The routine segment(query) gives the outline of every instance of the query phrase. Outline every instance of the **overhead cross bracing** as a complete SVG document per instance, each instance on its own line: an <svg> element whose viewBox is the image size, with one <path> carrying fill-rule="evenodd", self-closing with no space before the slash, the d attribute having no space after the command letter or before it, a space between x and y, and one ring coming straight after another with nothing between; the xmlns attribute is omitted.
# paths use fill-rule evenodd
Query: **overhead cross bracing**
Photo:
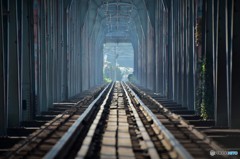
<svg viewBox="0 0 240 159"><path fill-rule="evenodd" d="M147 51L147 47L143 45L148 38L148 33L153 27L148 16L148 12L146 6L145 1L140 0L126 1L114 1L84 0L79 1L73 0L68 1L64 0L43 1L31 0L24 1L6 0L1 2L1 52L1 69L2 73L1 80L2 87L1 92L3 111L1 116L4 118L1 123L1 130L6 131L7 126L18 126L20 121L29 119L33 119L34 115L46 110L51 107L52 103L67 99L102 82L103 78L102 67L103 69L103 44L108 41L119 42L131 42L135 53L142 54ZM135 57L134 67L137 68L137 54Z"/></svg>
<svg viewBox="0 0 240 159"><path fill-rule="evenodd" d="M96 5L96 11L97 9L94 25L96 28L100 26L99 35L103 35L106 40L123 41L129 41L136 44L139 39L137 38L141 36L137 34L145 34L143 30L143 28L145 24L146 19L141 19L147 17L147 14L144 2L143 1L129 0L120 0L116 1L112 0L105 0L103 1L91 2L92 6ZM141 17L144 13L145 17Z"/></svg>

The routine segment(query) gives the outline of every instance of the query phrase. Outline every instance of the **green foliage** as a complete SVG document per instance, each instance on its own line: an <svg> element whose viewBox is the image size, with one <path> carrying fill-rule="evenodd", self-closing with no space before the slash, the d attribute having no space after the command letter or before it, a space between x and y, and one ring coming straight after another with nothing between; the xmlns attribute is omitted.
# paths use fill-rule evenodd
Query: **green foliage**
<svg viewBox="0 0 240 159"><path fill-rule="evenodd" d="M202 64L201 71L203 75L204 76L206 72L206 65L205 60Z"/></svg>
<svg viewBox="0 0 240 159"><path fill-rule="evenodd" d="M205 65L204 60L203 62L199 62L200 67L199 65L198 68L199 68L198 73L199 74L198 81L198 86L196 92L196 102L195 104L197 108L197 112L201 117L205 118L208 116L205 113L205 107L206 107L203 97L204 97L203 93L204 95L204 87L205 77L204 79L205 71Z"/></svg>
<svg viewBox="0 0 240 159"><path fill-rule="evenodd" d="M213 94L213 89L212 76L211 63L208 63L205 58L203 62L202 60L200 74L198 82L199 83L196 94L196 105L198 113L204 120L211 119L214 117L214 113Z"/></svg>
<svg viewBox="0 0 240 159"><path fill-rule="evenodd" d="M208 114L206 108L205 102L202 102L201 107L201 117L205 120L209 119L208 118Z"/></svg>
<svg viewBox="0 0 240 159"><path fill-rule="evenodd" d="M214 104L213 87L213 73L212 64L211 60L205 62L205 68L206 68L204 72L204 79L205 77L204 87L203 102L204 102L206 106L205 106L207 117L206 119L213 119L214 117ZM203 111L202 113L204 113Z"/></svg>
<svg viewBox="0 0 240 159"><path fill-rule="evenodd" d="M111 79L106 77L105 75L104 77L104 81L105 83L109 83L113 81Z"/></svg>

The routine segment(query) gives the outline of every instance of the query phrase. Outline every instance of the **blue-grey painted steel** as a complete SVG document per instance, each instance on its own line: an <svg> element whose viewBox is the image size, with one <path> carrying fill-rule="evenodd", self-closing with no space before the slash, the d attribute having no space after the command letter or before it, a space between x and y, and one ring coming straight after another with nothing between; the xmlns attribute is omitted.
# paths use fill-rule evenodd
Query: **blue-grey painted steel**
<svg viewBox="0 0 240 159"><path fill-rule="evenodd" d="M6 103L5 86L5 71L4 52L4 40L3 23L3 8L2 1L0 1L0 135L3 135L5 132L7 125L6 120L7 122L6 109Z"/></svg>
<svg viewBox="0 0 240 159"><path fill-rule="evenodd" d="M195 67L196 62L195 61L195 48L194 43L195 39L194 34L194 2L190 0L190 4L189 6L190 10L189 17L190 15L189 33L189 67L188 74L189 78L188 87L188 107L190 110L194 110L195 108L195 94L192 92L195 92L195 76L196 72Z"/></svg>
<svg viewBox="0 0 240 159"><path fill-rule="evenodd" d="M20 41L18 31L19 27L18 10L17 0L9 0L9 9L10 13L9 15L11 20L9 20L9 32L8 39L9 37L8 52L8 62L7 60L8 66L7 73L8 77L7 78L8 82L7 87L7 97L8 117L8 126L11 127L19 126L19 125L21 118L21 93L20 86L21 82L20 73L20 63L19 59L20 59L19 51L19 47Z"/></svg>
<svg viewBox="0 0 240 159"><path fill-rule="evenodd" d="M23 120L32 120L35 113L34 108L35 108L34 97L34 81L32 75L33 77L34 71L34 62L33 64L34 56L33 47L34 45L33 40L34 42L33 33L33 27L32 29L31 25L33 22L33 15L31 11L33 6L32 1L27 0L21 2L22 4L21 15L22 19L21 32L21 41L20 45L21 55L21 87L22 97L21 101L23 101L22 114Z"/></svg>
<svg viewBox="0 0 240 159"><path fill-rule="evenodd" d="M173 75L174 77L173 72L174 65L173 62L173 42L172 44L173 38L173 3L171 0L168 8L168 31L169 33L167 41L168 39L168 50L167 55L168 53L167 60L168 68L167 73L168 71L167 86L167 98L169 99L173 99Z"/></svg>
<svg viewBox="0 0 240 159"><path fill-rule="evenodd" d="M240 48L239 41L240 43L240 34L239 30L240 26L240 1L236 0L233 1L233 7L231 13L232 13L232 17L231 20L233 25L232 29L233 29L231 34L230 35L232 40L232 55L231 59L232 61L232 65L231 70L232 68L231 77L231 100L230 119L230 127L233 128L240 128L240 122L239 118L240 110L239 104L240 106L240 100L239 96L240 92L240 75L239 77L240 71L240 56L239 52ZM230 51L230 55L231 57L231 53Z"/></svg>
<svg viewBox="0 0 240 159"><path fill-rule="evenodd" d="M226 26L227 20L227 0L220 0L219 3L219 16L218 41L218 49L216 57L217 78L216 76L217 84L217 90L216 94L217 100L216 102L217 112L216 124L219 126L228 126L228 119L229 121L228 113L229 102L228 104L229 97L227 95L228 90L227 83L227 67L230 67L227 63L226 57L228 52L227 41L228 34L227 31L227 24Z"/></svg>
<svg viewBox="0 0 240 159"><path fill-rule="evenodd" d="M146 69L147 73L146 72L147 79L146 79L147 81L147 88L151 89L152 90L154 89L155 85L155 65L156 67L154 59L155 55L155 51L154 44L155 46L154 39L154 29L152 25L151 24L150 20L148 18L147 22L148 26L147 24L148 32L146 41L147 49L147 56L146 54L147 60L146 62L147 66L147 71Z"/></svg>
<svg viewBox="0 0 240 159"><path fill-rule="evenodd" d="M186 1L182 1L182 22L183 20L182 29L182 62L182 105L187 107L188 91L188 84L187 67L187 63L189 62L187 58L189 53L187 49L188 45L187 37L188 29L187 25L188 19L187 10L187 0Z"/></svg>
<svg viewBox="0 0 240 159"><path fill-rule="evenodd" d="M46 12L46 0L44 0L40 2L40 4L42 7L40 9L40 19L41 19L40 23L41 27L39 33L40 31L40 38L41 42L39 47L41 48L39 53L38 51L38 53L40 61L38 75L39 76L38 79L38 99L39 99L38 103L38 107L39 107L37 112L45 111L48 109L47 104L47 70L46 72L47 66L47 50L46 52L47 44L47 36L46 29L47 31L46 20L47 17ZM35 54L37 54L36 52Z"/></svg>

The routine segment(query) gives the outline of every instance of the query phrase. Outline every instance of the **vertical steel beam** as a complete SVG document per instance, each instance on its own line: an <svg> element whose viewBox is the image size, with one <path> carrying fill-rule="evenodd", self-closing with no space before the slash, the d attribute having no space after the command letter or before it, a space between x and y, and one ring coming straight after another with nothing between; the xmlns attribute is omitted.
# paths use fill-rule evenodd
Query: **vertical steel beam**
<svg viewBox="0 0 240 159"><path fill-rule="evenodd" d="M49 48L48 65L48 71L49 89L49 94L48 98L49 100L48 107L52 107L52 103L54 102L55 91L54 93L55 87L54 82L55 84L54 77L54 70L55 58L54 60L55 55L54 48L55 48L54 41L54 29L55 31L54 24L54 0L51 1L49 1L49 9L48 7L49 15L49 24L48 28L49 32Z"/></svg>
<svg viewBox="0 0 240 159"><path fill-rule="evenodd" d="M28 21L29 31L28 29L29 35L29 39L28 43L29 47L29 51L30 57L29 55L30 71L30 106L30 118L28 119L33 119L35 117L36 113L36 94L37 94L35 86L37 82L35 81L38 81L35 76L35 62L34 45L34 27L31 25L34 24L34 15L32 14L33 10L33 2L32 0L28 0ZM36 69L40 70L37 68L36 68ZM39 47L38 48L39 50Z"/></svg>
<svg viewBox="0 0 240 159"><path fill-rule="evenodd" d="M143 52L142 50L143 56L143 85L146 89L147 87L147 59L148 61L147 52L147 44L146 46L147 41L147 37L145 33L143 32L141 33L145 36L142 36L143 40L142 39Z"/></svg>
<svg viewBox="0 0 240 159"><path fill-rule="evenodd" d="M139 82L139 85L141 83L142 69L141 70L142 66L142 62L141 57L142 55L140 41L140 37L137 42L137 44L138 50L137 48L138 52L138 73L137 78Z"/></svg>
<svg viewBox="0 0 240 159"><path fill-rule="evenodd" d="M39 91L39 111L46 111L47 109L47 94L48 96L47 89L47 4L46 0L44 0L40 2L40 19L41 17L40 26L40 56L40 64L39 75L40 83L38 91Z"/></svg>
<svg viewBox="0 0 240 159"><path fill-rule="evenodd" d="M214 118L216 121L217 117L217 103L216 105L217 101L217 60L218 44L218 34L219 18L219 0L216 0L212 3L214 3L214 10L213 8L214 20L213 27L214 33L213 40L214 46L213 50L214 48L213 57L213 85L214 101Z"/></svg>
<svg viewBox="0 0 240 159"><path fill-rule="evenodd" d="M79 29L80 31L79 26L80 26L79 22L80 18L77 16L81 13L77 12L80 10L79 7L79 3L77 0L75 5L76 11L75 10L76 23L76 27L75 31L77 34L75 36L76 42L75 40L76 46L76 50L75 48L76 54L76 93L79 93L80 92L79 87L79 69L80 71L79 65L80 61L79 63L80 54L79 49L79 45L77 44L79 41Z"/></svg>
<svg viewBox="0 0 240 159"><path fill-rule="evenodd" d="M79 36L78 40L79 50L80 57L79 58L79 79L80 77L79 84L79 92L83 91L82 90L82 86L83 88L82 83L83 79L82 72L84 71L81 66L82 66L82 56L83 52L81 52L82 48L80 47L82 47L81 42L82 32L80 31L82 31L79 27L78 32L79 30ZM81 2L79 2L78 7L78 14L81 15L82 15L81 13L83 12L81 6L82 8ZM79 20L79 26L83 25L82 24L83 18L78 18ZM101 68L103 68L102 66ZM102 74L102 71L101 72Z"/></svg>
<svg viewBox="0 0 240 159"><path fill-rule="evenodd" d="M189 71L190 57L189 57L191 53L191 49L190 51L189 47L190 36L189 38L190 31L190 0L186 0L186 18L187 16L186 21L186 46L185 44L186 48L185 47L186 51L185 53L186 57L186 62L185 66L186 64L185 75L187 80L185 82L186 87L185 106L188 107L189 107L189 93L190 95L189 89L190 85L188 84L190 83L189 79L190 79L189 75Z"/></svg>
<svg viewBox="0 0 240 159"><path fill-rule="evenodd" d="M85 71L82 71L82 90L86 90L88 87L88 65L87 61L88 57L87 54L87 50L86 46L87 40L85 37L86 37L86 31L87 33L86 27L87 29L86 25L87 24L85 24L82 30L82 39L81 37L82 43L81 41L82 45L82 69Z"/></svg>
<svg viewBox="0 0 240 159"><path fill-rule="evenodd" d="M183 11L182 16L183 23L182 38L182 56L182 80L183 78L182 87L182 102L183 106L189 106L187 105L188 93L188 78L187 73L188 53L189 53L187 49L187 34L188 30L187 24L188 20L187 13L187 0L182 0L181 2L183 3L182 6Z"/></svg>
<svg viewBox="0 0 240 159"><path fill-rule="evenodd" d="M162 60L163 64L163 94L166 98L167 95L167 91L168 93L167 89L168 81L167 82L168 73L167 56L168 58L167 51L167 34L166 36L167 32L168 18L167 19L168 11L166 7L162 6L163 10L162 11L163 17L162 22L163 20L162 26L163 24L163 38L162 36L163 40L162 47L163 45L162 51L163 57L162 55L163 62Z"/></svg>
<svg viewBox="0 0 240 159"><path fill-rule="evenodd" d="M68 59L69 58L68 56L69 54L68 49L69 51L68 46L68 32L69 16L69 11L67 9L65 10L67 3L67 1L63 1L64 4L63 9L64 9L63 12L63 58L62 56L63 60L63 81L62 86L63 84L62 88L63 86L62 98L67 99L69 97L68 84L69 79L68 70Z"/></svg>
<svg viewBox="0 0 240 159"><path fill-rule="evenodd" d="M6 107L6 103L5 86L5 71L4 51L4 40L3 23L3 5L1 0L0 2L0 135L1 135L5 134L7 125Z"/></svg>
<svg viewBox="0 0 240 159"><path fill-rule="evenodd" d="M216 121L217 126L228 126L228 106L229 108L227 92L228 91L227 84L227 63L226 56L228 52L227 43L227 0L219 0L219 24L218 33L219 37L218 42L218 50L216 55L217 63L217 78L216 76L217 84L217 89L216 94L217 99L216 104L215 102L217 108Z"/></svg>
<svg viewBox="0 0 240 159"><path fill-rule="evenodd" d="M73 88L74 78L74 63L75 65L74 56L74 37L73 33L74 27L74 15L73 17L74 11L74 6L72 6L70 12L71 10L71 29L69 33L70 33L70 44L71 42L70 47L70 62L69 60L70 64L70 76L71 80L70 85L70 95L73 96L74 92L74 86Z"/></svg>
<svg viewBox="0 0 240 159"><path fill-rule="evenodd" d="M158 92L159 90L159 65L160 63L158 61L159 57L158 59L159 53L159 22L160 18L159 20L160 14L159 16L160 8L159 1L156 1L156 3L155 8L156 6L155 13L155 31L154 29L155 33L155 82L156 80L155 87L155 92ZM138 58L140 58L139 56Z"/></svg>
<svg viewBox="0 0 240 159"><path fill-rule="evenodd" d="M189 31L189 67L188 74L189 78L188 85L188 108L191 110L195 109L195 75L195 56L194 35L194 1L190 0L190 6L189 4L190 14Z"/></svg>
<svg viewBox="0 0 240 159"><path fill-rule="evenodd" d="M178 1L174 1L175 3L175 7L174 7L176 12L175 13L175 32L174 36L175 34L174 40L175 38L175 52L174 50L175 56L175 62L174 60L175 66L175 80L176 78L175 83L176 81L175 86L176 86L175 93L175 101L179 102L179 83L180 85L179 80L179 55L180 57L179 45L180 41L179 30L180 25L179 27L179 7L178 7L180 2Z"/></svg>
<svg viewBox="0 0 240 159"><path fill-rule="evenodd" d="M143 85L144 83L144 79L143 81L144 75L144 70L143 66L144 68L143 54L143 47L145 46L142 46L143 42L142 43L143 39L143 35L141 31L140 36L141 34L139 41L139 45L140 55L141 53L140 58L140 69L141 75L139 79L140 79L140 84Z"/></svg>
<svg viewBox="0 0 240 159"><path fill-rule="evenodd" d="M9 19L9 31L10 29L9 36L9 42L8 63L8 96L7 94L8 102L7 101L8 108L8 126L11 127L18 126L21 119L21 113L20 84L20 68L19 53L18 24L17 0L9 0L9 12L10 10Z"/></svg>
<svg viewBox="0 0 240 159"><path fill-rule="evenodd" d="M47 77L47 82L46 80L47 88L47 110L50 107L52 99L52 86L51 82L52 72L52 57L51 59L52 54L51 49L52 44L51 37L52 39L51 32L51 10L52 12L51 5L52 1L46 1L46 34L47 38L46 49L46 67L47 67L45 71L46 71Z"/></svg>
<svg viewBox="0 0 240 159"><path fill-rule="evenodd" d="M27 1L22 1L22 11L21 9L22 14L22 18L21 37L21 60L22 65L21 63L22 72L21 70L22 76L22 92L23 116L24 120L28 120L33 118L34 114L34 106L35 106L33 101L34 99L34 84L32 76L33 76L34 72L34 68L33 57L34 59L33 52L33 44L34 46L33 40L34 42L33 35L33 26L32 28L33 20L33 7L32 9L33 3L29 0L25 0Z"/></svg>
<svg viewBox="0 0 240 159"><path fill-rule="evenodd" d="M138 67L138 63L139 53L138 48L135 43L134 45L133 43L134 53L134 66L133 70L134 70L133 74L136 78L137 80L139 78L138 73L139 75L138 71L139 73Z"/></svg>
<svg viewBox="0 0 240 159"><path fill-rule="evenodd" d="M186 88L185 88L186 78L185 74L186 58L185 60L186 56L185 52L186 50L186 27L185 22L186 24L185 10L186 12L185 7L185 2L187 1L183 0L181 2L181 10L182 8L181 15L181 27L182 25L181 32L181 47L180 45L181 49L181 98L182 102L181 102L185 107L185 94L186 96L185 89L188 89Z"/></svg>
<svg viewBox="0 0 240 159"><path fill-rule="evenodd" d="M54 89L52 88L54 87L53 82L53 34L52 30L53 30L52 26L53 16L52 14L53 10L52 5L53 7L53 1L47 1L47 33L48 37L47 44L47 98L48 104L47 102L47 107L51 107L53 102Z"/></svg>
<svg viewBox="0 0 240 159"><path fill-rule="evenodd" d="M58 100L64 100L63 95L64 91L63 93L64 88L63 83L63 79L64 69L65 65L63 65L63 53L64 55L63 48L63 17L64 9L63 0L61 0L58 2L57 13L58 14L57 27L59 28L57 44L57 51L59 55L58 56L58 80L59 78L58 83Z"/></svg>
<svg viewBox="0 0 240 159"><path fill-rule="evenodd" d="M231 65L232 47L232 6L233 1L226 1L227 8L226 9L226 30L227 34L226 39L226 46L227 48L226 57L227 71L226 69L227 77L227 94L228 112L228 126L232 125L231 124L231 91Z"/></svg>
<svg viewBox="0 0 240 159"><path fill-rule="evenodd" d="M230 51L230 56L232 54L231 61L232 59L232 65L231 70L232 68L231 77L231 100L230 119L230 127L233 128L240 128L240 122L239 118L240 110L240 85L240 56L239 52L240 48L239 41L240 43L240 34L239 30L240 26L240 18L239 20L240 14L240 1L238 0L234 0L232 5L232 10L231 14L232 16L231 20L232 26L231 28L232 52L231 53L231 48L229 51Z"/></svg>
<svg viewBox="0 0 240 159"><path fill-rule="evenodd" d="M164 94L164 87L163 89L164 82L163 84L164 80L164 77L163 72L164 74L163 67L164 67L163 60L163 53L164 49L163 42L163 16L164 16L163 14L164 10L163 12L163 7L162 3L159 3L159 20L158 25L159 23L158 30L159 28L158 39L159 39L158 44L158 49L159 49L157 53L157 61L158 65L157 66L158 70L157 79L158 85L157 89L159 93L163 96Z"/></svg>
<svg viewBox="0 0 240 159"><path fill-rule="evenodd" d="M147 23L148 23L147 27L148 31L147 37L147 41L146 46L147 44L147 50L146 54L147 58L147 66L146 64L147 70L147 88L151 89L152 91L154 88L154 67L155 69L154 60L154 45L153 28L149 19L147 19Z"/></svg>
<svg viewBox="0 0 240 159"><path fill-rule="evenodd" d="M178 59L177 61L178 57L178 15L177 2L175 1L173 1L173 41L172 39L173 43L173 71L174 77L173 75L174 81L174 85L173 94L174 92L173 99L176 101L178 101Z"/></svg>
<svg viewBox="0 0 240 159"><path fill-rule="evenodd" d="M76 1L73 1L74 7L72 7L73 11L73 16L72 14L73 22L72 36L73 40L73 81L72 86L73 94L71 95L75 95L76 93L76 82L77 84L76 77L76 59L77 55L76 48L76 35L75 33L77 29L75 28L77 28L76 23L77 25L76 20L77 22L76 11Z"/></svg>
<svg viewBox="0 0 240 159"><path fill-rule="evenodd" d="M58 84L57 86L59 80L58 75L60 72L59 73L58 68L61 66L58 66L58 56L59 52L57 50L57 41L58 31L59 29L56 24L57 24L57 19L59 15L57 11L57 5L59 2L55 0L53 0L52 9L52 38L52 50L53 62L52 60L53 66L53 73L52 71L53 77L52 81L53 89L53 102L59 101L58 100L58 92L59 94L58 88L59 90Z"/></svg>
<svg viewBox="0 0 240 159"><path fill-rule="evenodd" d="M203 99L206 104L207 108L206 107L209 118L213 118L213 104L214 106L213 99L210 99L214 97L213 94L213 66L214 46L214 22L214 1L205 1L205 11L204 34L205 39L203 40L205 41L203 47L205 59L205 73L204 78L205 76L204 88L205 90L203 96L204 96ZM209 101L208 99L209 97Z"/></svg>
<svg viewBox="0 0 240 159"><path fill-rule="evenodd" d="M72 34L71 29L72 31L72 12L71 10L73 9L69 10L69 17L68 32L68 54L69 52L68 62L69 66L67 67L69 67L68 71L69 75L68 87L69 97L73 96L72 95L72 86L71 88L72 80L72 56L73 56L72 53L72 44L73 44L71 36Z"/></svg>
<svg viewBox="0 0 240 159"><path fill-rule="evenodd" d="M99 48L100 52L100 59L103 59L103 40L100 44L100 50ZM100 75L100 83L104 82L103 81L103 75L102 70L99 71ZM103 68L103 60L101 60L100 65L99 69L100 68Z"/></svg>
<svg viewBox="0 0 240 159"><path fill-rule="evenodd" d="M182 69L183 55L183 13L182 15L183 10L182 5L182 1L179 1L178 4L179 9L178 10L178 26L179 24L178 29L178 56L177 54L178 58L178 103L182 104L182 99L183 95L182 92L183 80L182 76L183 70L182 72L183 67Z"/></svg>
<svg viewBox="0 0 240 159"><path fill-rule="evenodd" d="M173 52L173 44L174 46L173 39L173 1L171 0L170 3L170 4L168 12L168 20L169 18L168 23L168 54L167 52L168 56L168 86L167 88L168 92L167 96L169 99L173 99L173 93L174 89L173 91L174 85L173 87L174 79L174 66L173 57L174 59Z"/></svg>

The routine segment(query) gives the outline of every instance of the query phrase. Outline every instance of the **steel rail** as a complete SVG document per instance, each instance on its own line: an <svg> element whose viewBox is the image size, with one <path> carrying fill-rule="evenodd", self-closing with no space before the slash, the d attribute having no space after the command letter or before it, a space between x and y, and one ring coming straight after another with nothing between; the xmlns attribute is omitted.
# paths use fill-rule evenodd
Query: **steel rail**
<svg viewBox="0 0 240 159"><path fill-rule="evenodd" d="M127 89L130 93L136 100L139 104L144 110L152 119L155 125L158 126L161 131L165 137L170 143L173 147L174 149L181 158L192 159L193 159L192 155L184 148L174 136L162 123L153 113L140 99L136 93L125 83L124 84L126 85Z"/></svg>
<svg viewBox="0 0 240 159"><path fill-rule="evenodd" d="M48 122L48 125L42 125L44 126L43 128L38 130L38 132L33 134L33 135L28 137L24 142L13 151L14 154L19 152L20 151L26 146L27 146L28 143L36 139L38 136L39 135L45 131L50 129L48 128L60 120L66 115L70 115L69 116L68 118L70 118L75 112L75 111L70 114L69 113L69 109L67 110L65 110L62 114L58 114L55 118ZM70 107L70 109L76 108L79 109L77 108L79 104L84 102L85 98L83 98L83 99L79 101L74 103L73 106ZM8 156L6 157L12 158L9 156L13 155L10 153L6 155ZM42 143L40 142L39 142L38 145ZM59 127L62 125L60 124L58 127ZM52 132L55 131L54 129ZM102 86L101 87L102 89Z"/></svg>
<svg viewBox="0 0 240 159"><path fill-rule="evenodd" d="M129 104L129 106L132 110L134 116L136 120L136 123L142 135L143 139L143 142L144 140L147 147L150 158L155 159L160 159L160 157L155 147L153 142L152 142L151 138L148 133L136 110L136 108L134 108L133 104L125 87L121 81L121 84L127 98L127 100Z"/></svg>
<svg viewBox="0 0 240 159"><path fill-rule="evenodd" d="M102 103L100 107L100 109L97 114L96 117L93 122L89 129L87 134L83 141L83 142L79 151L78 152L77 156L76 157L77 159L81 159L85 158L86 154L87 156L88 149L93 139L94 134L96 130L97 126L99 123L101 117L104 111L104 108L107 103L107 102L109 99L109 97L111 93L113 86L114 85L112 85L105 98Z"/></svg>
<svg viewBox="0 0 240 159"><path fill-rule="evenodd" d="M51 149L43 158L46 159L52 159L58 157L59 154L64 151L64 148L67 144L77 131L79 126L81 125L84 120L90 113L93 109L97 102L98 102L109 87L111 85L111 89L112 88L114 84L112 82L112 84L108 84L105 88L98 96L88 107L74 123L68 130L61 138ZM112 89L108 90L111 91L111 90Z"/></svg>
<svg viewBox="0 0 240 159"><path fill-rule="evenodd" d="M214 141L205 134L196 129L194 125L190 125L188 121L183 118L179 115L174 113L170 110L166 108L162 105L156 100L149 95L148 95L132 84L130 82L130 85L146 98L150 99L150 101L154 104L155 104L160 107L160 108L164 110L165 113L167 113L175 119L179 120L180 123L185 126L194 134L201 139L206 143L210 145L213 149L218 150L225 150Z"/></svg>

